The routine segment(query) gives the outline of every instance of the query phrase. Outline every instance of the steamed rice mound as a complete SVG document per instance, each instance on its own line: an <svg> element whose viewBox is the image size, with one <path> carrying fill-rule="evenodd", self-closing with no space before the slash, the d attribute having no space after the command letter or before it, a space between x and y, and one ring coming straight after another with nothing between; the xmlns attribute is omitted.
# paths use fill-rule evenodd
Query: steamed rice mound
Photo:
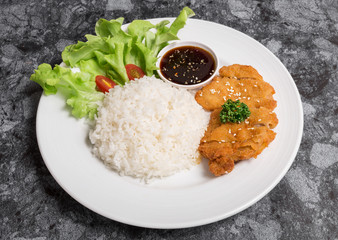
<svg viewBox="0 0 338 240"><path fill-rule="evenodd" d="M123 87L117 85L107 93L99 110L95 128L90 133L90 139L93 144L93 152L98 157L108 166L114 169L122 175L127 175L147 180L156 177L165 177L190 168L198 162L200 156L197 150L200 140L203 136L209 120L209 114L194 100L194 96L186 90L176 88L154 77L143 77L127 84Z"/></svg>

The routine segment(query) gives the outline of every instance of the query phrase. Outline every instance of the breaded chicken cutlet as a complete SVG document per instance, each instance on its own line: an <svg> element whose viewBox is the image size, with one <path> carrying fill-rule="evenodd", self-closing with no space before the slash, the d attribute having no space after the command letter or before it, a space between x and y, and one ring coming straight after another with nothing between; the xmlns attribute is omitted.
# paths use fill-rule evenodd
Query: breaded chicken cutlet
<svg viewBox="0 0 338 240"><path fill-rule="evenodd" d="M235 162L251 158L255 158L274 140L276 133L270 129L275 128L278 123L277 115L273 112L278 103L272 98L275 91L271 85L264 81L262 77L253 67L249 66L235 64L230 66L225 66L220 69L220 76L215 77L211 83L204 87L196 93L195 98L200 105L207 110L212 111L209 124L204 136L201 140L199 150L204 157L209 159L209 166L210 170L216 177L230 172L233 170ZM234 101L239 100L248 105L251 114L244 122L238 123L221 123L220 118L220 113L222 106L229 98Z"/></svg>

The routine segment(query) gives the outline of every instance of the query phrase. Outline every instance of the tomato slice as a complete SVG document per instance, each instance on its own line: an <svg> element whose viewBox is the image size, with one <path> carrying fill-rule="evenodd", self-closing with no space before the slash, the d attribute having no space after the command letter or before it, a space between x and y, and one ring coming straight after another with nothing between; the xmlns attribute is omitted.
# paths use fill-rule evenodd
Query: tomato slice
<svg viewBox="0 0 338 240"><path fill-rule="evenodd" d="M102 75L98 75L95 77L95 81L97 86L100 91L104 93L109 92L109 89L113 88L116 84L116 83L107 77L106 77Z"/></svg>
<svg viewBox="0 0 338 240"><path fill-rule="evenodd" d="M126 70L129 80L134 80L136 78L142 78L145 74L141 68L133 64L128 64L125 66Z"/></svg>

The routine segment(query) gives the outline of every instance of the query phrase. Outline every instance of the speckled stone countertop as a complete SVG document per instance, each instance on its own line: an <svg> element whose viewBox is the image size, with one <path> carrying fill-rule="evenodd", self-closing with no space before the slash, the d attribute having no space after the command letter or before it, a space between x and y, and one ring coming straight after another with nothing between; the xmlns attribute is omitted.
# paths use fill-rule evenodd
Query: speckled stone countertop
<svg viewBox="0 0 338 240"><path fill-rule="evenodd" d="M49 0L16 1L2 0L0 4L0 74L2 83L0 87L1 98L0 117L0 165L1 169L0 192L1 199L0 218L0 239L38 239L184 239L338 239L338 233L338 88L338 1L330 0L303 0L299 1L285 0L256 1L232 0L227 1L215 0L204 1L106 0L57 1ZM40 154L35 133L35 117L42 89L28 79L35 68L42 62L53 64L61 62L61 52L65 46L82 39L85 34L93 32L93 26L98 18L103 17L110 19L124 16L126 23L136 19L176 16L184 6L190 6L197 14L196 18L217 22L234 28L256 39L272 51L282 61L293 77L300 92L304 110L304 132L302 142L294 163L282 181L266 196L251 207L240 213L227 219L200 227L172 230L156 230L130 226L107 219L89 210L70 197L56 182L47 169Z"/></svg>

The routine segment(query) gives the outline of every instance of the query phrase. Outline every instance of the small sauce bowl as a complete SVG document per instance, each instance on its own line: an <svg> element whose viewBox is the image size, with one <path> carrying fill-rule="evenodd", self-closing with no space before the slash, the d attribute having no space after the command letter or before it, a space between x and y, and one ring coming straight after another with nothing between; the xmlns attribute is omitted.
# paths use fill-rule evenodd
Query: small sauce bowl
<svg viewBox="0 0 338 240"><path fill-rule="evenodd" d="M213 79L217 72L219 62L216 54L211 48L204 44L193 41L175 41L164 48L159 52L156 66L158 67L157 72L161 78L174 86L189 89L198 89L208 84Z"/></svg>

